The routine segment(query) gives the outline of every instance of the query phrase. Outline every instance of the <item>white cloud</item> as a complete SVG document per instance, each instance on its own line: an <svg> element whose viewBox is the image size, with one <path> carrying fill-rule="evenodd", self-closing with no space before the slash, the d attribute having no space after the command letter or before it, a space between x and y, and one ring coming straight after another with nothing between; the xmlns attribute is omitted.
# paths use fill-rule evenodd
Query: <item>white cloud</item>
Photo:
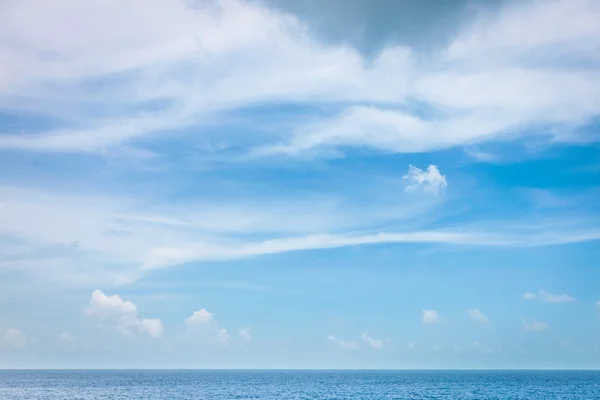
<svg viewBox="0 0 600 400"><path fill-rule="evenodd" d="M220 327L214 316L215 315L204 308L197 311L196 311L189 317L185 319L185 321L187 328L186 336L188 340L203 343L215 343L221 346L229 345L231 338L226 329Z"/></svg>
<svg viewBox="0 0 600 400"><path fill-rule="evenodd" d="M416 347L416 343L412 342L408 342L407 345L408 349L410 350L414 350Z"/></svg>
<svg viewBox="0 0 600 400"><path fill-rule="evenodd" d="M239 329L238 335L242 343L248 343L251 341L251 337L250 328L248 327L246 327L240 330Z"/></svg>
<svg viewBox="0 0 600 400"><path fill-rule="evenodd" d="M166 255L175 254L196 246L201 249L230 252L237 258L240 250L229 247L253 247L252 234L259 234L267 240L323 232L342 232L389 219L406 219L421 215L430 205L415 202L407 197L404 205L375 203L379 206L368 210L352 201L341 200L333 196L281 198L267 201L258 197L216 202L200 198L186 202L166 204L153 200L151 195L140 198L91 194L86 195L25 188L0 186L2 205L0 209L0 236L11 240L0 240L0 250L4 255L0 260L0 268L7 268L32 275L38 280L48 280L64 285L78 285L112 286L130 283L140 277L139 265L170 247L176 249ZM240 233L245 234L246 240L240 240ZM221 253L216 258L224 258L227 254ZM268 244L260 246L268 251Z"/></svg>
<svg viewBox="0 0 600 400"><path fill-rule="evenodd" d="M217 324L214 318L214 314L210 313L204 308L196 311L189 317L185 321L187 325L212 324Z"/></svg>
<svg viewBox="0 0 600 400"><path fill-rule="evenodd" d="M569 140L563 131L573 131L599 112L600 88L594 84L600 76L597 70L600 4L586 0L558 0L509 3L497 12L481 15L459 32L445 49L421 58L412 48L390 45L371 61L347 45L322 44L306 25L291 15L250 2L231 0L197 2L129 0L126 4L115 0L82 4L76 0L66 0L50 6L42 0L6 0L0 6L0 57L3 61L0 73L0 91L12 108L26 108L62 117L67 109L86 122L80 131L60 129L29 135L2 135L0 148L25 149L40 151L100 151L158 130L196 124L215 111L269 102L323 102L348 104L349 108L336 116L298 127L290 139L284 134L276 144L264 143L272 152L296 153L318 148L349 146L365 146L392 152L413 152L467 145L500 137L511 139L532 133L525 127L556 124L574 129L545 131L554 139ZM166 104L150 117L140 112L131 117L118 113L102 120L89 110L130 109L158 99ZM409 110L397 110L412 98L443 111L440 116L424 118ZM77 29L68 22L76 13L84 22L85 29ZM356 104L382 104L386 107L363 107ZM90 91L91 80L104 82ZM560 63L567 58L573 63Z"/></svg>
<svg viewBox="0 0 600 400"><path fill-rule="evenodd" d="M289 142L263 148L263 152L293 154L318 148L349 146L366 146L384 151L405 153L435 150L457 146L471 146L477 143L498 139L513 140L532 134L528 127L555 124L569 129L544 130L544 135L551 140L582 140L572 132L599 113L600 88L593 84L600 76L596 68L600 29L594 23L600 16L600 4L585 0L513 2L492 15L483 15L461 31L439 57L427 57L427 62L414 62L408 72L411 86L406 95L443 110L440 116L424 118L410 111L385 108L351 106L340 114L318 123L316 127L300 128ZM559 62L565 57L575 60L576 68ZM562 26L561 33L556 33L553 26ZM481 154L482 159L489 159L488 154Z"/></svg>
<svg viewBox="0 0 600 400"><path fill-rule="evenodd" d="M596 302L596 307L600 309L600 300Z"/></svg>
<svg viewBox="0 0 600 400"><path fill-rule="evenodd" d="M437 324L441 321L440 320L438 313L436 310L432 310L424 309L422 311L422 322L425 324Z"/></svg>
<svg viewBox="0 0 600 400"><path fill-rule="evenodd" d="M561 294L553 294L546 291L540 288L537 295L533 293L529 292L525 293L523 297L527 300L533 300L537 299L544 302L551 303L564 303L575 302L576 300L575 298L565 293Z"/></svg>
<svg viewBox="0 0 600 400"><path fill-rule="evenodd" d="M276 254L302 250L335 248L384 243L440 243L487 246L513 246L517 247L534 246L587 241L600 239L600 231L594 230L578 232L537 232L534 236L530 233L520 230L508 233L469 230L469 229L455 231L445 230L398 232L383 232L375 234L324 234L299 237L287 237L252 243L238 243L234 245L226 245L207 243L187 243L171 247L159 247L149 250L141 269L155 269L168 267L192 261L206 261L229 260L269 254Z"/></svg>
<svg viewBox="0 0 600 400"><path fill-rule="evenodd" d="M19 330L14 328L10 328L5 331L4 336L4 340L6 344L12 347L22 347L25 343L25 336Z"/></svg>
<svg viewBox="0 0 600 400"><path fill-rule="evenodd" d="M409 171L403 178L406 183L405 190L411 192L421 189L432 194L437 195L441 189L445 189L447 186L446 176L442 175L435 165L429 165L425 171L411 165L409 165Z"/></svg>
<svg viewBox="0 0 600 400"><path fill-rule="evenodd" d="M549 324L546 322L541 321L533 320L529 322L523 319L522 322L523 329L526 331L535 332L544 331L549 329Z"/></svg>
<svg viewBox="0 0 600 400"><path fill-rule="evenodd" d="M155 123L162 129L193 123L211 111L276 100L385 101L401 99L406 89L406 77L399 73L410 63L410 51L403 48L388 48L368 66L357 51L346 46L325 46L316 41L295 17L251 3L233 0L201 2L192 6L184 0L143 2L135 0L129 1L126 7L114 0L91 4L84 9L74 0L49 8L38 0L4 2L0 12L0 23L4 28L0 41L6 73L10 78L0 90L10 94L25 91L46 108L52 108L48 86L59 85L68 80L71 84L69 94L53 93L66 103L76 98L75 110L93 104L106 107L109 102L126 105L139 104L152 100L167 100L169 105L150 117L123 118L82 131L45 132L35 137L2 137L0 147L60 151L97 151L155 130ZM111 77L120 72L130 72L126 78L117 79L118 83L104 85L92 94L73 84L100 77ZM85 15L86 29L73 32L66 23L74 11ZM111 31L105 27L114 22L114 7L121 7L123 20ZM50 42L44 35L48 31L56 32ZM58 56L50 60L43 55L49 51ZM45 18L39 20L37 10L44 10ZM157 26L177 27L166 30ZM13 51L15 45L24 51Z"/></svg>
<svg viewBox="0 0 600 400"><path fill-rule="evenodd" d="M595 219L571 219L568 224L541 224L535 219L515 226L494 221L478 226L454 226L450 229L420 230L415 215L421 216L425 209L409 207L400 213L383 207L376 212L364 207L327 200L325 207L322 202L301 201L299 206L287 199L261 206L244 202L243 206L195 203L191 204L154 205L151 209L135 199L101 196L65 195L46 191L0 186L2 205L0 209L0 235L12 239L8 242L0 241L0 249L6 256L0 260L0 267L29 274L39 280L47 280L61 284L108 286L131 283L140 277L144 269L165 268L193 261L231 260L293 251L334 248L382 243L439 243L487 246L539 246L597 240L600 236ZM399 219L409 222L414 229L401 232L378 232L364 227L373 227L376 223ZM259 234L264 240L258 241L251 235L237 234Z"/></svg>
<svg viewBox="0 0 600 400"><path fill-rule="evenodd" d="M162 337L163 325L160 319L139 318L137 312L137 307L131 302L125 301L117 295L106 296L101 290L96 290L91 294L90 306L84 310L84 314L97 319L104 323L114 324L117 329L123 334L129 336L135 331L145 333L154 338Z"/></svg>
<svg viewBox="0 0 600 400"><path fill-rule="evenodd" d="M375 350L379 350L383 349L384 345L384 340L382 339L376 339L372 337L369 333L364 333L362 336L363 341L370 347Z"/></svg>
<svg viewBox="0 0 600 400"><path fill-rule="evenodd" d="M205 243L193 243L182 246L159 248L152 249L148 254L142 268L147 269L162 268L194 260L201 261L235 259L267 254L274 254L309 249L322 249L381 243L426 242L456 243L469 241L469 234L448 232L411 232L407 233L382 233L371 235L356 236L346 235L330 235L326 234L301 237L293 237L268 240L256 243L249 243L236 246L227 246Z"/></svg>
<svg viewBox="0 0 600 400"><path fill-rule="evenodd" d="M328 341L338 347L348 350L358 350L360 349L360 345L356 342L343 340L338 338L333 335L328 335L327 338Z"/></svg>
<svg viewBox="0 0 600 400"><path fill-rule="evenodd" d="M489 321L489 318L478 309L471 309L467 311L469 312L468 313L472 320L473 320L480 323L486 323L486 325Z"/></svg>

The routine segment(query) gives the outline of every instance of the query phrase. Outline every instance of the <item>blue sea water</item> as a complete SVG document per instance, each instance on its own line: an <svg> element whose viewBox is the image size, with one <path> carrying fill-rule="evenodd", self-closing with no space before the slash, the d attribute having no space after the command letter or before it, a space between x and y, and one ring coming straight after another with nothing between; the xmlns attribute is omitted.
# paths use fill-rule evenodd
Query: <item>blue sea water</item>
<svg viewBox="0 0 600 400"><path fill-rule="evenodd" d="M205 400L264 399L275 400L392 399L439 400L444 399L511 400L516 399L539 400L559 399L563 400L600 399L600 371L199 371L101 370L57 371L5 370L0 372L0 400L67 399L93 400L98 399L192 399Z"/></svg>

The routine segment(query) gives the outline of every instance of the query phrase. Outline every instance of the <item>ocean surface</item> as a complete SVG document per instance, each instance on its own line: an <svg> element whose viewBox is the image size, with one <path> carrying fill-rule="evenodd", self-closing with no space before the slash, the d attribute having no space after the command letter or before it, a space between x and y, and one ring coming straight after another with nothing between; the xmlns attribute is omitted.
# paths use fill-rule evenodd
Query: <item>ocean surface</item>
<svg viewBox="0 0 600 400"><path fill-rule="evenodd" d="M430 400L451 399L505 400L514 399L543 400L600 399L600 371L254 371L152 371L146 370L132 371L92 371L88 370L72 371L25 371L5 370L0 372L0 400L25 399L80 400L103 399L196 399L205 400L262 399L278 400L355 399L426 399Z"/></svg>

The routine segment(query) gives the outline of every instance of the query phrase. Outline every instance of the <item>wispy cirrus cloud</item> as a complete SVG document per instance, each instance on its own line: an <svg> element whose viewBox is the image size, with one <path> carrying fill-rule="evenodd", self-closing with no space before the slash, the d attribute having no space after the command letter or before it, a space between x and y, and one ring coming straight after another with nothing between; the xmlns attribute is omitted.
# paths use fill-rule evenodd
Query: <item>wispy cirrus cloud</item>
<svg viewBox="0 0 600 400"><path fill-rule="evenodd" d="M420 221L421 215L433 207L411 193L405 193L407 208L383 205L379 208L367 208L337 201L299 202L273 201L267 206L249 204L245 198L243 203L219 204L209 202L162 205L140 203L134 198L64 194L54 192L2 186L3 202L0 211L0 247L5 257L0 257L0 266L35 275L36 279L88 284L93 286L130 283L138 279L144 271L175 266L191 262L234 260L264 255L316 249L328 249L384 243L409 244L438 244L505 247L542 246L598 240L600 234L593 219L568 219L568 224L533 221L527 224L490 221L486 223L429 227ZM398 230L377 227L390 221L402 221L412 229ZM422 211L411 204L414 200L421 203ZM398 197L404 193L399 185Z"/></svg>
<svg viewBox="0 0 600 400"><path fill-rule="evenodd" d="M563 232L536 238L531 242L527 235L520 232L503 233L484 231L426 230L422 231L398 232L383 232L371 234L314 235L298 237L288 237L238 245L229 245L206 243L191 243L170 247L155 248L149 251L142 266L143 269L152 269L163 268L193 261L207 261L230 260L255 256L313 249L325 249L384 243L407 243L452 244L456 245L502 247L544 246L562 243L573 243L598 240L600 236L600 232L593 230L586 233L575 233L571 236Z"/></svg>

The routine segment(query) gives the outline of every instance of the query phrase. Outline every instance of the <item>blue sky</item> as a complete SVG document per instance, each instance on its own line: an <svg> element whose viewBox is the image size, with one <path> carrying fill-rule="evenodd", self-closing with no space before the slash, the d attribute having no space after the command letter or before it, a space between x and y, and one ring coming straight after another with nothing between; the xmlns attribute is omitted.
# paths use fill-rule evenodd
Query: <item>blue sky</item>
<svg viewBox="0 0 600 400"><path fill-rule="evenodd" d="M600 368L600 98L600 2L581 0L471 2L329 1L189 1L179 0L75 1L8 0L0 5L0 368Z"/></svg>

